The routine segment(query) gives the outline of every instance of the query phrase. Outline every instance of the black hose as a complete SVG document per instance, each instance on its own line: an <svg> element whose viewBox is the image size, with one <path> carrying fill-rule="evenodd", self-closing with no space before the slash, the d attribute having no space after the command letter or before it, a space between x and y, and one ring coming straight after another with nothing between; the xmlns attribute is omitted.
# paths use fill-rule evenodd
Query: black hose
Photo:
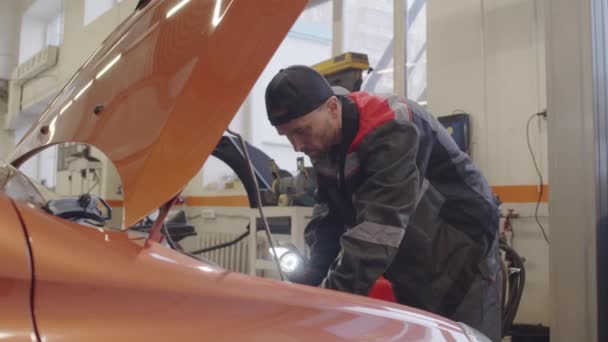
<svg viewBox="0 0 608 342"><path fill-rule="evenodd" d="M178 250L178 251L182 249L173 241L173 240L168 231L167 226L165 223L162 223L162 229L164 233L166 239L171 249Z"/></svg>
<svg viewBox="0 0 608 342"><path fill-rule="evenodd" d="M230 241L226 242L216 245L197 250L189 252L191 254L200 254L210 252L216 250L234 245L241 241L249 235L250 231L250 226L248 223L246 232L245 232L234 239Z"/></svg>
<svg viewBox="0 0 608 342"><path fill-rule="evenodd" d="M500 270L501 278L500 280L501 284L501 312L504 313L505 311L506 303L507 295L506 297L507 291L508 271L508 267L501 257L501 263L500 261L501 266Z"/></svg>
<svg viewBox="0 0 608 342"><path fill-rule="evenodd" d="M510 335L513 322L517 313L524 290L525 280L525 269L523 260L516 251L505 242L501 240L499 246L499 247L505 254L505 259L508 264L508 269L518 270L510 274L507 270L507 277L508 291L503 291L503 293L508 293L503 311L502 328L502 332L503 336ZM503 296L503 302L506 300Z"/></svg>

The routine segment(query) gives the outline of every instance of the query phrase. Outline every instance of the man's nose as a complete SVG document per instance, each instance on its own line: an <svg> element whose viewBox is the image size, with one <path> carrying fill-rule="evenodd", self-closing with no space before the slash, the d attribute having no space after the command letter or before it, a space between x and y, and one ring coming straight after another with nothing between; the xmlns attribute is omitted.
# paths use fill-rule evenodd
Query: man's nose
<svg viewBox="0 0 608 342"><path fill-rule="evenodd" d="M295 138L291 138L290 140L293 147L296 152L302 152L303 145L304 145L300 139Z"/></svg>

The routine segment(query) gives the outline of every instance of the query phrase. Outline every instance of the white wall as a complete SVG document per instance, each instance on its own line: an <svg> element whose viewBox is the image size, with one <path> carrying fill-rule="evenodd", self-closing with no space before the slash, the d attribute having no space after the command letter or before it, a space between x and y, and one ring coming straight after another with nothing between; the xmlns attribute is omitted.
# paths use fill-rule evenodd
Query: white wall
<svg viewBox="0 0 608 342"><path fill-rule="evenodd" d="M543 8L539 0L434 0L428 2L428 106L435 115L447 115L458 109L472 114L472 156L492 185L530 185L539 184L526 144L526 122L531 115L544 109L546 105ZM535 203L504 203L501 209L514 208L523 217L513 221L515 233L514 247L526 260L527 278L526 287L516 322L538 323L549 324L548 248L533 217ZM531 128L531 141L546 183L547 165L546 121L535 120ZM542 204L540 210L541 220L548 229L546 204Z"/></svg>
<svg viewBox="0 0 608 342"><path fill-rule="evenodd" d="M606 45L608 34L606 16L608 4L605 0L583 1L554 0L546 1L548 109L552 116L549 122L549 149L550 180L552 188L550 221L552 225L551 256L551 340L555 342L576 341L607 341L606 308L606 228L607 208L606 204L607 186L606 137L608 133L606 122L608 115L606 81L608 77L608 49Z"/></svg>
<svg viewBox="0 0 608 342"><path fill-rule="evenodd" d="M17 0L5 0L0 2L0 32L3 32L0 35L0 79L8 80L13 69L16 67L18 59L19 33L21 25L20 22L21 3ZM13 143L13 131L4 129L3 124L6 116L7 104L4 100L0 99L0 160L4 159L12 147Z"/></svg>
<svg viewBox="0 0 608 342"><path fill-rule="evenodd" d="M0 128L0 160L5 160L7 157L14 143L14 139L13 132L9 130L7 130ZM4 120L4 115L0 115L0 120Z"/></svg>
<svg viewBox="0 0 608 342"><path fill-rule="evenodd" d="M85 26L89 24L95 20L99 15L104 13L110 10L114 6L119 2L116 0L84 0L84 10L83 23Z"/></svg>
<svg viewBox="0 0 608 342"><path fill-rule="evenodd" d="M19 3L15 0L6 0L1 2L0 3L0 32L3 32L0 36L0 79L9 79L11 73L17 62L19 41L18 38L18 33L20 29L20 16L15 14L20 13L20 8Z"/></svg>

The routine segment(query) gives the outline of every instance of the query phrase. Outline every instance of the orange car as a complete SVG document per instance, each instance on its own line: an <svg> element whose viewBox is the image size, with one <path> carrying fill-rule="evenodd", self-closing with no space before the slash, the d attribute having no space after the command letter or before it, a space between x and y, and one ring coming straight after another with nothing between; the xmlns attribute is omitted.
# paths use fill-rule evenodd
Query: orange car
<svg viewBox="0 0 608 342"><path fill-rule="evenodd" d="M193 340L268 341L376 340L457 341L480 341L486 338L463 324L405 306L332 291L232 273L162 245L159 230L166 213L184 186L198 172L282 39L305 6L306 0L225 1L217 0L162 0L145 2L109 36L77 72L16 147L8 162L0 168L0 264L0 341L189 341ZM63 142L84 143L98 148L116 165L124 191L123 231L81 224L52 214L49 208L50 196L16 169L30 157L45 148ZM128 229L157 208L163 208L148 239L135 238Z"/></svg>

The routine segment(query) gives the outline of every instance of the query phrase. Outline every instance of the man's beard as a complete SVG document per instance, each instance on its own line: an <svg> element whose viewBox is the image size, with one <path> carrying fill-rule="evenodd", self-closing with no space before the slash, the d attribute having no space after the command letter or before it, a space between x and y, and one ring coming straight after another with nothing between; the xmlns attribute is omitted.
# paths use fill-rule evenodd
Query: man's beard
<svg viewBox="0 0 608 342"><path fill-rule="evenodd" d="M313 161L324 160L329 159L329 151L317 151L315 152L311 152L310 154L306 153L306 156L308 156L312 162Z"/></svg>
<svg viewBox="0 0 608 342"><path fill-rule="evenodd" d="M325 155L325 154L317 152L313 152L309 153L305 153L311 160L315 160L322 159Z"/></svg>

